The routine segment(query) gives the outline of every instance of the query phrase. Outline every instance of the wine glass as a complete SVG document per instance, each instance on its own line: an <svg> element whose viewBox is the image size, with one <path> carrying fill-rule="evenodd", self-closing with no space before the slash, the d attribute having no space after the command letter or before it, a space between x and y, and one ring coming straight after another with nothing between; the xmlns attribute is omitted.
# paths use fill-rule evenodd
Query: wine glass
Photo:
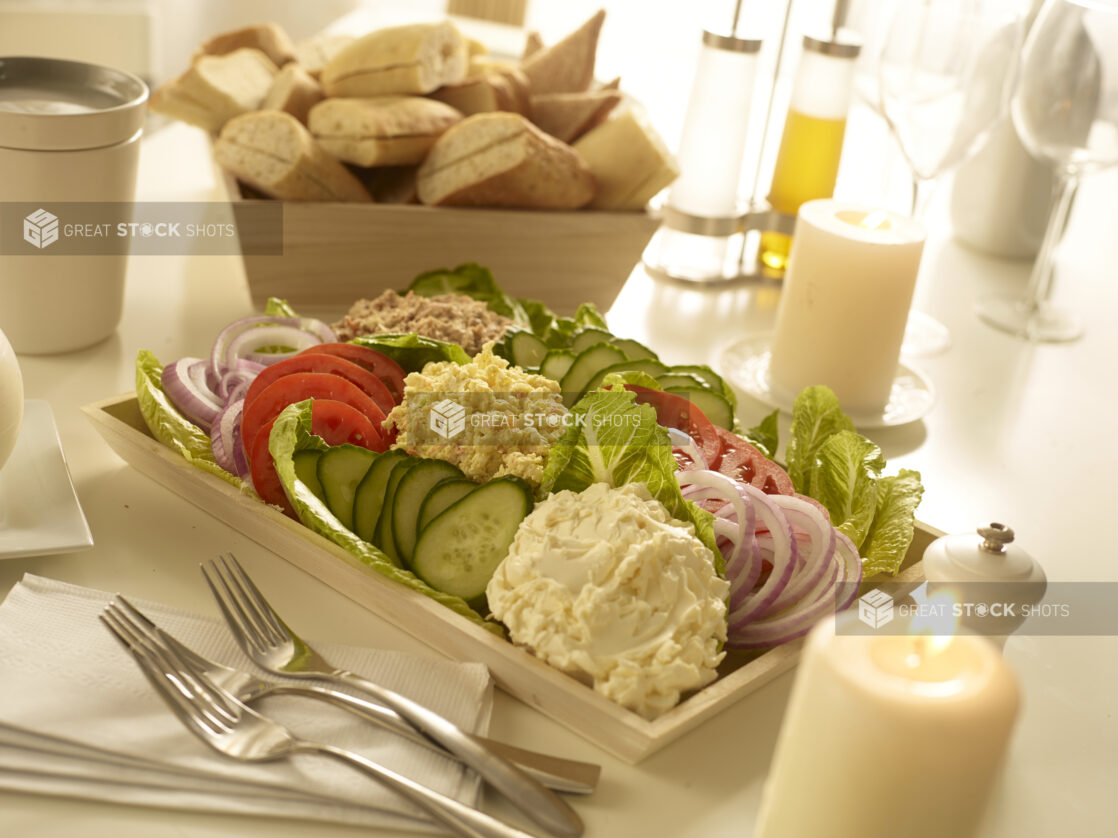
<svg viewBox="0 0 1118 838"><path fill-rule="evenodd" d="M1029 34L1024 51L1021 75L1011 104L1012 118L1023 143L1032 156L1053 165L1057 178L1055 198L1047 229L1026 290L1023 297L982 299L975 307L979 316L992 326L1034 342L1064 342L1079 339L1083 327L1075 315L1050 304L1054 272L1053 255L1067 222L1069 209L1081 176L1118 164L1118 0L1046 0Z"/></svg>
<svg viewBox="0 0 1118 838"><path fill-rule="evenodd" d="M897 4L877 62L877 88L880 110L907 163L912 180L911 215L923 221L936 179L973 153L990 132L1008 102L1023 35L1023 12L1019 4L1006 0L910 0ZM951 338L945 326L924 313L913 311L910 315L901 352L914 355L933 354L946 348Z"/></svg>

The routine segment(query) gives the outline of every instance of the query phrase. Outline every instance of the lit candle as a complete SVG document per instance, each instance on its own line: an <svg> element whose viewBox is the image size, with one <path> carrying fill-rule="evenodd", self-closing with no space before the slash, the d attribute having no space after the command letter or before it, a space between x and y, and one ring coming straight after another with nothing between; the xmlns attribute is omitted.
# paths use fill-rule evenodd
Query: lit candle
<svg viewBox="0 0 1118 838"><path fill-rule="evenodd" d="M823 199L804 203L799 211L771 352L770 386L776 395L789 401L806 386L822 384L832 388L846 412L871 415L885 408L897 370L899 354L925 238L921 224L901 215L854 204Z"/></svg>
<svg viewBox="0 0 1118 838"><path fill-rule="evenodd" d="M824 621L809 635L767 783L756 832L757 838L831 838L856 835L860 838L965 838L975 835L1011 732L1018 704L1016 683L995 648L983 638L969 635L948 637L843 633L844 621L857 619L849 612Z"/></svg>

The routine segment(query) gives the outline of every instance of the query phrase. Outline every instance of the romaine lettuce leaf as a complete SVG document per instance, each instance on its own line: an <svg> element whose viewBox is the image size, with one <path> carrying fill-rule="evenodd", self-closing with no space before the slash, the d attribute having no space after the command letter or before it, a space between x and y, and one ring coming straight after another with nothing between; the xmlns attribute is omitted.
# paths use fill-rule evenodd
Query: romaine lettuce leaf
<svg viewBox="0 0 1118 838"><path fill-rule="evenodd" d="M489 309L522 325L531 326L531 319L519 301L509 296L498 287L490 271L486 268L475 263L467 263L458 266L452 270L440 269L425 272L416 277L406 289L420 296L436 296L446 294L462 294L486 303Z"/></svg>
<svg viewBox="0 0 1118 838"><path fill-rule="evenodd" d="M844 430L829 437L819 449L817 468L812 472L808 494L822 503L829 511L832 524L851 539L856 546L861 546L869 529L877 507L878 479L884 466L884 460L878 447L854 431Z"/></svg>
<svg viewBox="0 0 1118 838"><path fill-rule="evenodd" d="M151 433L158 441L181 454L191 464L218 476L250 495L257 496L252 487L235 475L221 468L214 457L210 437L200 428L180 413L173 405L162 388L161 379L163 368L154 354L146 350L140 350L137 355L135 385L138 404L142 415Z"/></svg>
<svg viewBox="0 0 1118 838"><path fill-rule="evenodd" d="M842 411L838 400L833 391L823 385L804 388L794 401L792 423L786 453L787 469L796 491L810 495L810 476L815 469L819 450L829 437L841 431L854 431L854 424Z"/></svg>
<svg viewBox="0 0 1118 838"><path fill-rule="evenodd" d="M405 334L382 334L357 337L352 342L375 350L393 359L407 372L420 371L426 363L433 362L453 361L459 365L469 363L471 359L461 346L412 333Z"/></svg>
<svg viewBox="0 0 1118 838"><path fill-rule="evenodd" d="M632 385L654 390L662 390L658 382L652 377L646 373L634 370L626 370L607 374L601 383L601 388L611 388L615 387L622 388L626 385Z"/></svg>
<svg viewBox="0 0 1118 838"><path fill-rule="evenodd" d="M299 316L291 305L284 299L273 297L269 297L266 304L264 312L265 316L288 317L297 317Z"/></svg>
<svg viewBox="0 0 1118 838"><path fill-rule="evenodd" d="M779 437L778 422L779 410L775 410L764 418L758 426L742 431L741 436L757 448L769 459L774 459L779 445Z"/></svg>
<svg viewBox="0 0 1118 838"><path fill-rule="evenodd" d="M677 468L667 430L658 425L655 409L648 405L635 403L635 393L620 388L595 391L586 395L572 407L573 422L551 448L540 487L540 496L563 490L581 491L595 483L603 482L613 487L635 482L644 483L653 497L660 501L674 518L694 524L696 536L711 550L719 573L724 573L722 558L716 547L711 514L683 499L675 474Z"/></svg>
<svg viewBox="0 0 1118 838"><path fill-rule="evenodd" d="M863 570L866 577L884 573L896 575L914 535L914 521L915 511L922 497L923 491L919 472L903 469L896 475L882 478L878 483L876 513L861 550L863 557Z"/></svg>
<svg viewBox="0 0 1118 838"><path fill-rule="evenodd" d="M294 454L304 449L324 450L328 447L325 441L311 433L312 400L308 399L288 406L277 417L269 438L269 450L275 462L277 472L287 495L301 522L307 527L343 548L354 560L356 566L375 571L437 601L463 616L495 633L503 633L497 624L486 621L462 599L436 591L409 571L395 565L389 557L342 525L321 500L295 475Z"/></svg>

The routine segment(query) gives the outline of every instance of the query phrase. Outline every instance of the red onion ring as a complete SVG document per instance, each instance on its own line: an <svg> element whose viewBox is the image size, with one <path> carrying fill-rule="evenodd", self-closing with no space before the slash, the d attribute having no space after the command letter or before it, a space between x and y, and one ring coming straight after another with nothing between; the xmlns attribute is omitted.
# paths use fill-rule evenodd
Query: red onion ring
<svg viewBox="0 0 1118 838"><path fill-rule="evenodd" d="M177 409L187 418L209 433L213 423L222 407L221 401L209 388L205 381L205 362L198 358L184 357L164 368L161 378L161 384L168 397Z"/></svg>

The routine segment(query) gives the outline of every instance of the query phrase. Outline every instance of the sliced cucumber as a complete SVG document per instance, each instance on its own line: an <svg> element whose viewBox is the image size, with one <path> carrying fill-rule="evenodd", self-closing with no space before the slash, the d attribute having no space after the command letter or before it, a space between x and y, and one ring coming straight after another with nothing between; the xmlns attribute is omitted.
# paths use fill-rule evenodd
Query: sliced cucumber
<svg viewBox="0 0 1118 838"><path fill-rule="evenodd" d="M365 541L375 544L376 528L383 505L386 486L392 471L396 464L408 457L403 450L394 449L386 452L377 458L357 488L354 500L354 532Z"/></svg>
<svg viewBox="0 0 1118 838"><path fill-rule="evenodd" d="M574 362L577 354L567 349L550 349L540 365L540 374L559 382Z"/></svg>
<svg viewBox="0 0 1118 838"><path fill-rule="evenodd" d="M597 344L581 352L559 383L565 406L571 407L591 380L603 369L626 361L624 353L616 347L608 344Z"/></svg>
<svg viewBox="0 0 1118 838"><path fill-rule="evenodd" d="M322 452L318 450L307 449L295 452L293 459L296 477L301 481L321 500L325 503L325 495L322 486L317 477L316 466Z"/></svg>
<svg viewBox="0 0 1118 838"><path fill-rule="evenodd" d="M670 387L696 389L712 389L703 381L693 374L669 370L668 372L654 376L662 389L666 389ZM717 394L720 391L714 390Z"/></svg>
<svg viewBox="0 0 1118 838"><path fill-rule="evenodd" d="M642 372L658 380L658 375L664 373L667 369L665 365L656 359L637 359L623 361L600 370L587 384L580 395L598 389L602 384L606 376L612 373L630 371Z"/></svg>
<svg viewBox="0 0 1118 838"><path fill-rule="evenodd" d="M481 485L434 518L421 533L414 551L412 566L415 573L435 589L470 600L482 596L493 573L507 554L517 529L532 507L532 493L530 485L517 477L505 476Z"/></svg>
<svg viewBox="0 0 1118 838"><path fill-rule="evenodd" d="M422 460L418 458L409 457L398 462L393 468L385 488L384 501L376 527L374 544L393 560L397 562L401 561L394 539L392 510L394 505L396 492L403 477Z"/></svg>
<svg viewBox="0 0 1118 838"><path fill-rule="evenodd" d="M707 388L722 395L730 403L732 407L736 407L736 397L733 390L729 387L721 376L707 365L678 365L670 368L671 371L691 374L703 381Z"/></svg>
<svg viewBox="0 0 1118 838"><path fill-rule="evenodd" d="M378 455L373 451L357 446L346 444L332 447L322 453L317 462L316 474L324 492L324 499L327 506L334 515L346 528L352 530L354 526L354 501L356 490Z"/></svg>
<svg viewBox="0 0 1118 838"><path fill-rule="evenodd" d="M407 471L400 480L392 500L392 536L397 555L406 565L410 565L413 551L417 540L419 515L424 500L435 485L446 479L464 477L461 471L451 463L436 459L423 459Z"/></svg>
<svg viewBox="0 0 1118 838"><path fill-rule="evenodd" d="M706 389L696 388L672 387L665 388L665 392L671 393L682 396L696 405L713 424L732 430L734 415L733 409L727 399L720 394Z"/></svg>
<svg viewBox="0 0 1118 838"><path fill-rule="evenodd" d="M658 360L658 356L652 350L635 340L631 339L613 337L610 342L615 346L621 349L630 360L647 359Z"/></svg>
<svg viewBox="0 0 1118 838"><path fill-rule="evenodd" d="M512 363L524 369L534 369L538 367L548 353L549 347L539 338L527 331L516 331L511 336L508 343Z"/></svg>
<svg viewBox="0 0 1118 838"><path fill-rule="evenodd" d="M576 355L599 343L612 343L616 338L607 330L595 327L586 327L575 333L572 339L569 347Z"/></svg>
<svg viewBox="0 0 1118 838"><path fill-rule="evenodd" d="M469 480L452 478L441 481L433 487L421 504L417 530L419 535L433 519L450 506L478 487L476 483Z"/></svg>

